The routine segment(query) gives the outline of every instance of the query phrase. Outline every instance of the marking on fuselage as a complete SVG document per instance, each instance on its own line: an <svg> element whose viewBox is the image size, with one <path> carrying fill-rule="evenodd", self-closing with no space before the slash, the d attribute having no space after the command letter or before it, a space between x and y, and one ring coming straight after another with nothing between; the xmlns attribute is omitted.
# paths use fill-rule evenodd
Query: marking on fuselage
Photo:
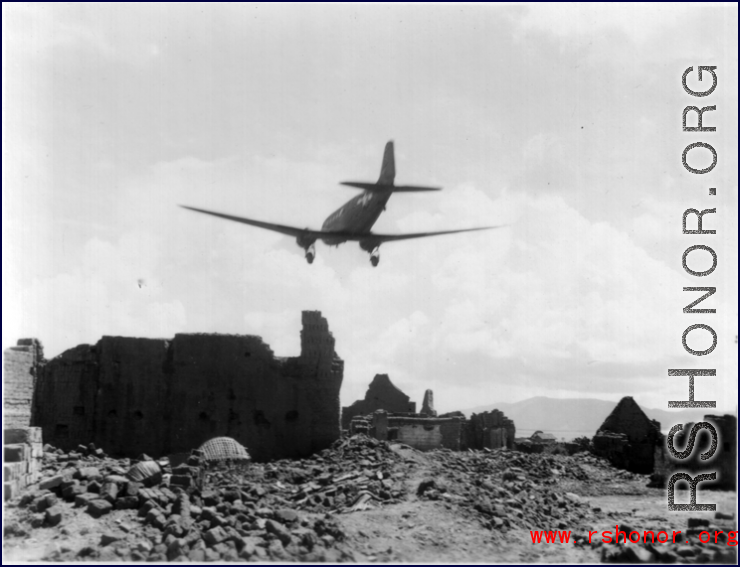
<svg viewBox="0 0 740 567"><path fill-rule="evenodd" d="M372 198L372 193L367 192L369 193L366 193L360 198L359 203L363 205L363 207L367 205L367 204Z"/></svg>

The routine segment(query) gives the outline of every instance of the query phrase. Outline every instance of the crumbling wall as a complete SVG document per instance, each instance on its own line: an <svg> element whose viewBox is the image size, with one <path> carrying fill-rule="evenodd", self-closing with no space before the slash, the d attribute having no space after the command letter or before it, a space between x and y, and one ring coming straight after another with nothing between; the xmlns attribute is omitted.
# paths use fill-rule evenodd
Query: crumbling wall
<svg viewBox="0 0 740 567"><path fill-rule="evenodd" d="M397 429L396 441L406 444L419 450L428 450L446 448L457 450L461 450L461 436L464 420L457 418L419 418L390 416L388 420L388 427Z"/></svg>
<svg viewBox="0 0 740 567"><path fill-rule="evenodd" d="M378 410L384 410L390 413L416 413L416 402L410 402L410 398L394 385L390 380L387 374L377 374L370 384L364 399L355 401L352 405L342 408L342 429L348 429L353 417L366 415Z"/></svg>
<svg viewBox="0 0 740 567"><path fill-rule="evenodd" d="M466 447L477 449L487 448L494 449L504 447L511 449L514 448L516 429L513 421L505 416L500 410L494 410L472 415L468 423L466 434Z"/></svg>
<svg viewBox="0 0 740 567"><path fill-rule="evenodd" d="M29 427L32 417L32 401L34 387L39 366L44 362L43 348L37 339L18 339L17 345L4 350L3 389L3 420L5 429Z"/></svg>
<svg viewBox="0 0 740 567"><path fill-rule="evenodd" d="M36 424L43 428L45 441L67 451L82 443L93 442L110 453L135 456L143 452L156 456L187 451L216 436L232 437L247 448L255 460L305 456L329 446L340 435L339 396L344 366L334 351L334 342L325 319L317 312L304 312L301 357L277 359L269 347L256 336L208 334L178 334L172 340L104 337L94 346L83 345L64 353L47 364L40 376L35 398Z"/></svg>
<svg viewBox="0 0 740 567"><path fill-rule="evenodd" d="M464 417L431 418L418 414L414 416L389 414L383 410L377 410L371 415L354 417L350 424L349 431L351 435L363 433L380 440L386 440L405 444L422 451L445 448L456 450L462 450L463 434L466 422Z"/></svg>
<svg viewBox="0 0 740 567"><path fill-rule="evenodd" d="M656 421L649 419L632 397L624 397L606 419L593 439L595 453L608 459L616 466L637 473L648 474L653 472L655 464L655 447L663 443L664 439L660 432L660 424Z"/></svg>
<svg viewBox="0 0 740 567"><path fill-rule="evenodd" d="M4 491L4 502L12 499L24 488L39 481L43 456L42 433L40 428L28 427L4 429L3 485Z"/></svg>
<svg viewBox="0 0 740 567"><path fill-rule="evenodd" d="M420 413L425 415L429 417L437 417L437 412L434 408L433 397L433 391L430 389L426 389L424 396L422 406Z"/></svg>

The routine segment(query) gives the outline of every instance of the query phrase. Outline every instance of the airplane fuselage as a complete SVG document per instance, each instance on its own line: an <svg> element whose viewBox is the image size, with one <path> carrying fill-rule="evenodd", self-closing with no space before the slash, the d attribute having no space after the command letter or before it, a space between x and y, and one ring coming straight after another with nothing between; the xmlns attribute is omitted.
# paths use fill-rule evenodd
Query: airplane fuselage
<svg viewBox="0 0 740 567"><path fill-rule="evenodd" d="M372 227L384 210L387 203L393 191L383 192L374 192L366 191L347 202L328 217L322 225L322 231L335 231L348 232L359 235L369 234ZM321 240L328 245L338 245L348 240L346 238L338 237L322 237Z"/></svg>

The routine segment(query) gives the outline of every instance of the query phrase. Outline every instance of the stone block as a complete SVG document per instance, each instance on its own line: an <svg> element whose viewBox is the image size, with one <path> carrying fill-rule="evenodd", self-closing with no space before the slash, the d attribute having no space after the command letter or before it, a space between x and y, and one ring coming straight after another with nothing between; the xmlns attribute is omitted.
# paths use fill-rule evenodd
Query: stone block
<svg viewBox="0 0 740 567"><path fill-rule="evenodd" d="M110 531L102 534L100 542L101 546L106 546L110 544L124 539L125 535L123 532L115 531Z"/></svg>
<svg viewBox="0 0 740 567"><path fill-rule="evenodd" d="M107 482L102 485L100 493L101 498L105 499L111 503L114 503L118 495L119 490L117 484L112 482Z"/></svg>
<svg viewBox="0 0 740 567"><path fill-rule="evenodd" d="M101 476L100 470L96 467L84 467L77 471L76 477L82 480L90 480L95 479Z"/></svg>
<svg viewBox="0 0 740 567"><path fill-rule="evenodd" d="M17 481L7 481L3 483L4 487L4 503L14 498L18 495L19 489L19 485L18 487Z"/></svg>
<svg viewBox="0 0 740 567"><path fill-rule="evenodd" d="M220 526L217 526L207 531L204 535L204 539L209 546L213 546L224 541L228 536L227 532Z"/></svg>
<svg viewBox="0 0 740 567"><path fill-rule="evenodd" d="M42 428L38 427L27 427L21 428L5 429L3 443L6 444L23 444L42 443Z"/></svg>
<svg viewBox="0 0 740 567"><path fill-rule="evenodd" d="M288 545L291 541L291 536L290 532L286 527L279 523L273 520L266 520L266 528L268 532L273 534L281 541L283 545Z"/></svg>
<svg viewBox="0 0 740 567"><path fill-rule="evenodd" d="M30 455L30 452L25 444L14 444L10 445L4 445L4 463L21 462L26 461Z"/></svg>
<svg viewBox="0 0 740 567"><path fill-rule="evenodd" d="M123 497L119 497L115 502L115 509L138 509L138 497L125 496Z"/></svg>
<svg viewBox="0 0 740 567"><path fill-rule="evenodd" d="M109 513L112 509L112 505L108 501L101 499L96 499L89 502L87 509L87 511L92 517L97 518Z"/></svg>
<svg viewBox="0 0 740 567"><path fill-rule="evenodd" d="M15 463L4 463L4 481L12 481L19 480L25 472L26 467L24 463L13 462Z"/></svg>
<svg viewBox="0 0 740 567"><path fill-rule="evenodd" d="M75 498L75 507L82 507L86 506L91 502L98 499L98 495L93 493L87 493L78 494Z"/></svg>
<svg viewBox="0 0 740 567"><path fill-rule="evenodd" d="M86 487L77 484L66 487L62 492L62 495L65 501L71 502L76 501L77 496L86 493Z"/></svg>
<svg viewBox="0 0 740 567"><path fill-rule="evenodd" d="M61 522L63 515L63 509L61 505L56 504L52 506L46 510L45 519L46 523L51 526L56 526Z"/></svg>
<svg viewBox="0 0 740 567"><path fill-rule="evenodd" d="M181 475L173 474L170 479L170 484L174 486L178 486L182 487L186 489L193 485L193 480L191 476L187 475Z"/></svg>

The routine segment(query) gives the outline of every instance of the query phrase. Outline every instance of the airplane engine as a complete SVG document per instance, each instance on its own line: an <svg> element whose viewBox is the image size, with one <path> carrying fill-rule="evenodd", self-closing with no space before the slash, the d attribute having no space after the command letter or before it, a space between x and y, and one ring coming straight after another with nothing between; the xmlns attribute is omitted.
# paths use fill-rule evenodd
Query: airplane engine
<svg viewBox="0 0 740 567"><path fill-rule="evenodd" d="M315 239L309 239L302 236L298 236L296 240L297 244L305 250L305 257L308 263L311 264L315 257Z"/></svg>

